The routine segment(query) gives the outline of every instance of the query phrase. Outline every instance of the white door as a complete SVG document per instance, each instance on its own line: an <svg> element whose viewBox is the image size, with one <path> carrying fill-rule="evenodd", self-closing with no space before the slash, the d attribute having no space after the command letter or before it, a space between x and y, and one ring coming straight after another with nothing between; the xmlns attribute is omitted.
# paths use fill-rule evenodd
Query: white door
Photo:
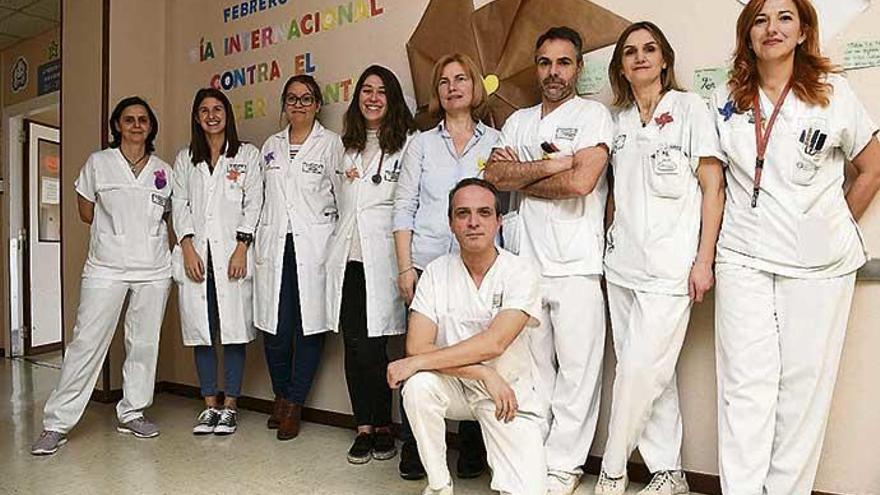
<svg viewBox="0 0 880 495"><path fill-rule="evenodd" d="M61 248L60 202L61 198L60 171L60 134L58 129L25 120L26 134L26 147L27 186L26 193L28 242L24 260L27 279L25 286L25 315L30 317L25 334L25 355L59 349L62 341L61 280L60 260Z"/></svg>

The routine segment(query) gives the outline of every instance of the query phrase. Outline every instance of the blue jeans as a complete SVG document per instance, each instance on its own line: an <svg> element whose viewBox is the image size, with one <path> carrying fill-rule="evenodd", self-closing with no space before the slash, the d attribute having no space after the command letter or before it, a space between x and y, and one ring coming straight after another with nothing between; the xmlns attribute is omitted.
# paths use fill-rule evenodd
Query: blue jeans
<svg viewBox="0 0 880 495"><path fill-rule="evenodd" d="M308 336L303 335L293 235L288 233L285 242L276 334L264 333L264 346L267 364L275 396L282 398L297 404L303 405L311 388L320 360L324 341L324 333Z"/></svg>
<svg viewBox="0 0 880 495"><path fill-rule="evenodd" d="M201 395L205 397L216 396L218 392L217 387L217 359L214 345L219 341L220 329L219 313L216 289L216 284L213 272L213 265L210 249L208 247L206 277L206 287L208 307L208 322L212 341L212 345L194 346L194 353L195 361L200 384ZM246 344L226 344L222 345L224 356L224 396L239 398L245 364Z"/></svg>

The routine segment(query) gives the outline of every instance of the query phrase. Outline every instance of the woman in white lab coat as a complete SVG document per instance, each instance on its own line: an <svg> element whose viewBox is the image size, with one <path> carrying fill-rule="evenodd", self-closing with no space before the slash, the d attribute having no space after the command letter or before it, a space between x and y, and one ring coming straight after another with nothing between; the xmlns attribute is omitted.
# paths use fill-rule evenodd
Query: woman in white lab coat
<svg viewBox="0 0 880 495"><path fill-rule="evenodd" d="M337 171L340 181L339 203L340 219L333 237L327 261L328 290L327 313L330 328L342 331L344 339L346 380L358 431L356 439L348 453L349 462L360 465L372 459L385 460L396 456L396 447L391 431L391 391L385 378L388 359L386 350L387 336L403 334L405 330L405 307L396 287L397 270L392 233L392 213L393 197L400 174L403 153L415 129L414 120L405 103L400 85L394 74L384 66L372 65L365 70L357 81L352 99L344 119L345 156Z"/></svg>
<svg viewBox="0 0 880 495"><path fill-rule="evenodd" d="M716 336L719 412L719 454L722 490L727 493L810 494L817 470L856 281L856 270L866 262L865 246L857 223L880 187L880 146L875 136L879 129L837 68L820 51L817 13L808 0L752 0L745 6L737 22L733 67L729 83L714 94L712 106L726 166L727 198L717 251ZM850 161L855 172L846 190L844 186L846 161Z"/></svg>
<svg viewBox="0 0 880 495"><path fill-rule="evenodd" d="M605 262L608 302L617 361L608 436L603 457L603 467L595 492L601 495L623 495L627 481L626 466L631 453L637 446L653 478L640 495L688 494L688 485L681 467L682 426L675 369L687 329L692 303L701 301L712 285L714 255L724 201L723 178L718 141L711 114L701 96L681 91L675 79L675 53L662 31L650 21L632 24L619 36L608 71L614 95L615 136L610 165L613 176L613 223L608 231Z"/></svg>
<svg viewBox="0 0 880 495"><path fill-rule="evenodd" d="M329 328L325 314L325 290L326 278L324 264L329 239L338 218L336 199L336 173L343 154L342 143L338 135L323 127L315 118L323 103L320 88L310 75L296 75L287 80L281 96L282 114L288 125L265 141L261 150L264 186L264 204L255 236L254 297L254 323L264 334L265 354L275 396L275 405L266 426L277 429L278 440L290 440L298 435L302 407L310 390L320 359L325 333Z"/></svg>
<svg viewBox="0 0 880 495"><path fill-rule="evenodd" d="M154 141L158 131L158 121L146 101L136 96L123 99L116 105L109 122L113 138L109 148L92 154L82 168L75 183L80 218L90 225L89 252L83 269L81 289L73 340L67 346L58 385L47 400L44 410L43 432L30 451L35 455L53 454L67 441L66 436L79 420L90 398L114 334L125 299L129 298L125 322L126 357L123 366L123 397L117 405L118 431L140 438L150 438L159 435L158 427L144 417L143 412L152 402L161 325L171 281L170 253L165 219L170 208L172 168L154 154Z"/></svg>
<svg viewBox="0 0 880 495"><path fill-rule="evenodd" d="M252 145L239 141L232 107L228 99L219 89L205 88L197 92L192 106L190 146L179 151L175 164L172 203L173 226L179 243L172 252L172 273L178 288L181 327L184 345L193 346L201 393L207 406L198 417L193 433L199 435L212 433L221 435L234 433L237 427L237 398L240 394L245 362L245 345L254 339L252 290L253 258L250 247L262 204L262 186L259 150ZM216 343L223 347L224 387L224 404L218 402Z"/></svg>

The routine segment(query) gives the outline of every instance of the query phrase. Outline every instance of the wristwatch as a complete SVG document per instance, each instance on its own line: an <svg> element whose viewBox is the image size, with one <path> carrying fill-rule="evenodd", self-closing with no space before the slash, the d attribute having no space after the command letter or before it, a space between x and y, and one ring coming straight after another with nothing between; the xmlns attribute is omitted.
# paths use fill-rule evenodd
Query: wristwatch
<svg viewBox="0 0 880 495"><path fill-rule="evenodd" d="M236 241L243 242L246 246L250 246L253 243L254 237L252 233L236 232Z"/></svg>

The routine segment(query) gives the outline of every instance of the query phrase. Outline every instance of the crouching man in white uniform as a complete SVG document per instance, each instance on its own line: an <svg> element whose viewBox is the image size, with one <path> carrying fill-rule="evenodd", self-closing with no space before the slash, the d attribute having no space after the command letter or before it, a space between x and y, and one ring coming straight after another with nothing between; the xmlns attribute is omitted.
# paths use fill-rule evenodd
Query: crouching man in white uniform
<svg viewBox="0 0 880 495"><path fill-rule="evenodd" d="M461 248L460 253L447 254L430 263L419 282L413 302L406 344L408 357L391 363L388 368L388 384L395 389L406 380L402 396L428 477L425 495L449 495L454 492L446 461L445 419L478 421L482 428L489 465L493 472L491 488L505 494L526 495L545 495L546 471L542 427L546 420L542 414L546 407L536 390L536 371L525 333L538 326L541 307L539 275L531 262L496 247L494 241L500 226L497 192L491 184L480 178L463 179L450 193L449 206L450 226Z"/></svg>

